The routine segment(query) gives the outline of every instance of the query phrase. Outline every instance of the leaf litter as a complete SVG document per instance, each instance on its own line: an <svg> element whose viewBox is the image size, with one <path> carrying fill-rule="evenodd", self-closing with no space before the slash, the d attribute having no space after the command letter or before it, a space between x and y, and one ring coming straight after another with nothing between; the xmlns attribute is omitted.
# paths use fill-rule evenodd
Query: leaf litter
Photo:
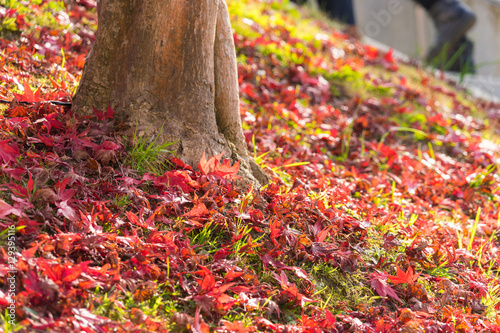
<svg viewBox="0 0 500 333"><path fill-rule="evenodd" d="M113 109L96 110L93 117L78 117L66 105L55 105L44 101L69 102L95 35L95 1L70 1L10 2L0 7L2 47L0 96L13 102L3 108L0 117L0 215L2 228L15 225L16 324L7 323L9 265L8 240L2 233L0 262L2 322L5 331L90 332L397 332L499 332L500 324L499 240L498 105L473 98L452 83L445 82L413 64L400 61L394 55L363 44L351 36L285 1L229 1L238 56L242 118L248 146L272 180L262 189L244 188L237 184L239 163L203 155L196 170L174 157L154 170L135 170L129 163L129 142L113 130Z"/></svg>

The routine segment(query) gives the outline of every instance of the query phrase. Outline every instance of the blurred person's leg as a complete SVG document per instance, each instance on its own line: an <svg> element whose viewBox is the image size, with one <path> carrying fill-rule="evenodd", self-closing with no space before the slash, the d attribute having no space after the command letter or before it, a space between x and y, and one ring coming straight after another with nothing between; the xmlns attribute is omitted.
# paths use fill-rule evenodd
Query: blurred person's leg
<svg viewBox="0 0 500 333"><path fill-rule="evenodd" d="M439 1L437 0L416 0L414 1L418 3L422 6L427 10L429 10L432 6L433 5L437 2Z"/></svg>
<svg viewBox="0 0 500 333"><path fill-rule="evenodd" d="M347 26L344 32L352 37L359 38L358 32L355 25L355 17L353 5L353 0L315 0L315 2L319 8L326 13L330 17L339 21L346 24ZM291 1L299 4L303 4L309 0L291 0Z"/></svg>
<svg viewBox="0 0 500 333"><path fill-rule="evenodd" d="M474 43L464 36L460 40L455 48L450 51L450 57L444 65L437 62L438 67L446 70L447 71L456 72L464 74L475 74L475 64L473 58Z"/></svg>
<svg viewBox="0 0 500 333"><path fill-rule="evenodd" d="M349 25L354 26L355 24L355 18L354 13L353 4L352 0L321 0L317 2L322 10L323 8L331 17Z"/></svg>
<svg viewBox="0 0 500 333"><path fill-rule="evenodd" d="M349 25L355 25L355 18L354 13L353 4L352 0L317 0L316 2L321 10L327 13L330 17L338 20ZM307 3L307 0L290 0L295 3L302 4Z"/></svg>
<svg viewBox="0 0 500 333"><path fill-rule="evenodd" d="M469 7L465 5L458 0L414 0L423 6L431 17L437 30L437 37L435 43L431 48L427 56L427 60L430 61L443 55L446 56L447 50L451 50L456 49L457 45L464 37L466 33L474 24L476 20L476 16Z"/></svg>

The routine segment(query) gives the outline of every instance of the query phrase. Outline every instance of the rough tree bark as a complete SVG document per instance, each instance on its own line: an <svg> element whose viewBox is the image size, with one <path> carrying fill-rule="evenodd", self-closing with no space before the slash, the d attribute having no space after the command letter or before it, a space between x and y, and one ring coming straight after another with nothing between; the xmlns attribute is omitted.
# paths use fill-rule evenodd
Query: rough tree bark
<svg viewBox="0 0 500 333"><path fill-rule="evenodd" d="M209 157L225 150L233 160L241 160L240 174L253 182L266 183L267 177L248 154L242 131L239 110L237 64L228 11L225 0L100 0L98 4L98 28L94 47L87 60L79 87L73 99L75 113L91 114L94 107L104 110L109 104L113 107L117 121L125 123L140 134L159 135L162 142L177 142L174 147L182 160L195 166L205 151Z"/></svg>

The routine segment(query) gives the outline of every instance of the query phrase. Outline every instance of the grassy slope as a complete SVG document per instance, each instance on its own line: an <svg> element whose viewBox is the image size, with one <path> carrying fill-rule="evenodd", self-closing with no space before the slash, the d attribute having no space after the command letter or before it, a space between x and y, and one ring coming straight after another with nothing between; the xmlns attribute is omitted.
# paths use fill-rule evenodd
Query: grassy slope
<svg viewBox="0 0 500 333"><path fill-rule="evenodd" d="M105 113L89 119L74 117L67 108L36 104L32 106L6 105L0 121L1 202L2 223L17 225L17 322L13 326L4 321L4 330L33 331L203 331L214 329L224 332L281 331L452 332L499 331L500 288L498 252L498 229L500 225L497 127L499 106L477 100L419 68L351 39L321 15L279 1L230 1L229 5L239 60L242 119L249 147L272 178L271 184L260 190L243 191L217 172L203 174L174 162L156 164L158 149L148 149L147 139L121 137ZM92 41L95 16L91 1L81 2L88 7L45 1L27 3L2 1L2 5L16 10L2 13L1 95L7 99L30 100L69 99ZM2 293L7 292L6 273L8 256L4 250L1 259ZM41 98L30 95L23 81L41 90ZM0 306L7 306L5 294L0 294Z"/></svg>

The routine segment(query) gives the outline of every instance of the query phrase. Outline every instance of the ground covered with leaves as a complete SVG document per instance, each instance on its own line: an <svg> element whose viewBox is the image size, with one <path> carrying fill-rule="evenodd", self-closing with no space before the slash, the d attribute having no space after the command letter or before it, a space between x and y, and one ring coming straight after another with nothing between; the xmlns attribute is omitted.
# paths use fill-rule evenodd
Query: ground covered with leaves
<svg viewBox="0 0 500 333"><path fill-rule="evenodd" d="M500 332L500 248L499 105L476 99L414 63L402 63L391 54L360 43L317 13L280 1L249 0L229 2L238 56L242 118L249 149L268 174L272 182L259 190L239 186L236 165L217 157L203 158L195 169L174 158L161 158L168 146L143 137L126 138L115 130L113 109L95 111L94 117L77 117L68 106L94 38L96 26L95 1L0 0L0 98L7 101L0 110L0 224L4 231L0 237L0 306L4 332ZM15 320L10 320L11 295L15 305Z"/></svg>

